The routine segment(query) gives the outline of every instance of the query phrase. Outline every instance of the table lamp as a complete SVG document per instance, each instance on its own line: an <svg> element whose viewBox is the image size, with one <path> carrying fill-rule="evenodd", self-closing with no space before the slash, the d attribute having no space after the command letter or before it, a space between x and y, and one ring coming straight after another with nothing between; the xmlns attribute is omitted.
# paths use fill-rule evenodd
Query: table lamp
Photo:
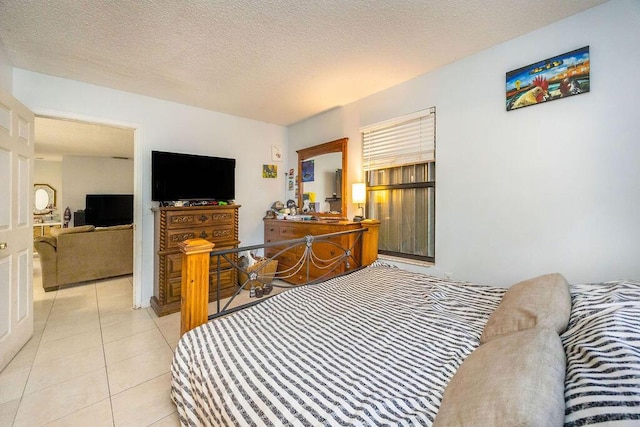
<svg viewBox="0 0 640 427"><path fill-rule="evenodd" d="M359 209L361 209L362 215L356 215L352 221L357 222L364 220L364 210L362 205L366 202L366 187L365 183L352 183L352 203L357 204Z"/></svg>

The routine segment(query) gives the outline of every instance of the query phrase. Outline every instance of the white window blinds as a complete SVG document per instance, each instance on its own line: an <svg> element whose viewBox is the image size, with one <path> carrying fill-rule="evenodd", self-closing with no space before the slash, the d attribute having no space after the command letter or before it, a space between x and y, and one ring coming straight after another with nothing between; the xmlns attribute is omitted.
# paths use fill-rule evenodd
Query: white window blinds
<svg viewBox="0 0 640 427"><path fill-rule="evenodd" d="M376 124L360 129L363 140L363 167L365 171L411 164L433 161L435 160L435 107Z"/></svg>

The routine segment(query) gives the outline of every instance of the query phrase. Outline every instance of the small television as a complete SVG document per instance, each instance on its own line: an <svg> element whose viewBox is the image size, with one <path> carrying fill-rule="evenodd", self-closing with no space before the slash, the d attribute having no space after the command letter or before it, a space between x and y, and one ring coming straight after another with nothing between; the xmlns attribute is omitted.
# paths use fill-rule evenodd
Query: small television
<svg viewBox="0 0 640 427"><path fill-rule="evenodd" d="M133 223L133 194L86 194L85 217L85 224L103 227L108 226L129 224Z"/></svg>
<svg viewBox="0 0 640 427"><path fill-rule="evenodd" d="M157 151L152 151L151 179L152 183L152 200L161 202L187 200L208 200L229 201L235 199L235 159L188 154Z"/></svg>

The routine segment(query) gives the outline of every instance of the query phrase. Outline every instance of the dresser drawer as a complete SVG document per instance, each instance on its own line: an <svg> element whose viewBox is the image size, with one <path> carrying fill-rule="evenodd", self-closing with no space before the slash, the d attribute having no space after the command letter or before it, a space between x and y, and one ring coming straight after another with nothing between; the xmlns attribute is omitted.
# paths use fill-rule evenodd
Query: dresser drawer
<svg viewBox="0 0 640 427"><path fill-rule="evenodd" d="M264 238L264 242L267 243L274 242L282 240L280 237L280 231L279 227L275 227L271 226L273 227L265 227Z"/></svg>
<svg viewBox="0 0 640 427"><path fill-rule="evenodd" d="M280 262L291 265L298 261L302 255L304 251L305 247L304 245L297 245L294 247L286 246L282 246L278 245L270 248L265 248L265 257L270 258L274 257L278 254L277 258Z"/></svg>
<svg viewBox="0 0 640 427"><path fill-rule="evenodd" d="M181 253L172 254L166 255L166 261L167 277L177 277L181 276L182 268L182 264L183 254ZM210 271L215 272L217 268L218 257L210 257ZM221 269L226 269L231 268L231 263L222 257L220 257L220 263ZM228 257L234 259L238 254L229 254ZM229 249L232 247L227 247L225 248L218 248L221 249Z"/></svg>
<svg viewBox="0 0 640 427"><path fill-rule="evenodd" d="M203 226L208 226L233 225L235 218L235 209L218 209L212 212L210 209L196 209L185 212L184 210L178 211L166 211L166 225L167 229L180 229Z"/></svg>
<svg viewBox="0 0 640 427"><path fill-rule="evenodd" d="M200 238L215 243L222 243L236 240L235 239L235 229L233 224L223 224L225 225L196 227L189 229L172 229L166 231L166 249L177 248L179 243L187 239Z"/></svg>
<svg viewBox="0 0 640 427"><path fill-rule="evenodd" d="M181 300L180 296L183 255L179 248L179 244L189 239L204 239L215 244L213 251L236 248L240 243L238 239L238 212L240 205L231 204L223 206L169 207L160 207L154 210L155 241L154 246L157 258L155 264L156 271L154 277L156 281L154 295L151 299L151 305L156 313L160 316L179 311ZM231 263L221 258L221 281L223 288L220 293L220 298L226 298L234 293L237 273L231 269ZM218 257L210 257L209 277L213 284L217 279ZM218 297L214 285L210 287L209 301L213 301ZM230 254L229 257L237 261L237 254Z"/></svg>
<svg viewBox="0 0 640 427"><path fill-rule="evenodd" d="M173 278L169 278L168 281L167 303L178 302L180 301L181 293L181 277L177 277ZM220 277L222 285L220 290L225 290L224 294L228 296L230 290L235 289L236 280L234 280L235 276L233 270L222 270ZM217 283L217 274L214 272L209 275L209 294L215 296Z"/></svg>
<svg viewBox="0 0 640 427"><path fill-rule="evenodd" d="M229 260L230 260L237 265L238 259L238 253L230 253L232 254L227 254L223 256L218 256L214 255L210 257L210 269L215 275L215 272L218 267L218 260L220 263L220 269L232 268L232 266ZM226 247L220 246L213 249L215 250L224 250L236 248L238 246L232 246Z"/></svg>
<svg viewBox="0 0 640 427"><path fill-rule="evenodd" d="M302 265L298 264L294 264L278 263L278 278L287 282L298 284L306 283L310 281L321 279L325 280L346 271L344 260L332 262L325 262L316 260L312 262L305 261ZM309 275L307 279L307 267L309 271Z"/></svg>
<svg viewBox="0 0 640 427"><path fill-rule="evenodd" d="M286 282L298 284L304 283L308 280L326 279L351 269L356 268L360 265L361 253L359 245L353 247L357 237L355 234L349 235L331 236L330 240L314 241L312 245L314 254L314 262L304 261L300 266L300 258L304 253L306 247L305 243L298 244L295 249L284 252L277 256L278 264L278 277ZM266 219L264 223L265 243L280 242L277 246L265 248L265 256L273 257L284 248L280 243L285 240L300 239L307 236L314 236L331 233L342 232L361 228L361 224L346 221L336 222L308 221L287 221ZM344 249L352 249L351 256L346 260ZM310 272L307 279L307 268ZM331 243L335 242L337 246Z"/></svg>
<svg viewBox="0 0 640 427"><path fill-rule="evenodd" d="M279 227L279 231L278 233L280 240L285 240L299 238L303 237L307 235L311 234L309 227L299 225L295 224L290 226L283 226Z"/></svg>
<svg viewBox="0 0 640 427"><path fill-rule="evenodd" d="M289 249L285 251L278 255L276 259L279 261L279 265L286 266L292 266L298 263L303 253L303 248L292 248L294 249Z"/></svg>
<svg viewBox="0 0 640 427"><path fill-rule="evenodd" d="M315 260L315 263L309 263L309 274L312 280L325 280L332 277L345 271L345 263L343 259L339 262L324 262ZM306 264L301 272L306 275Z"/></svg>
<svg viewBox="0 0 640 427"><path fill-rule="evenodd" d="M317 265L324 267L328 265L333 264L340 258L342 263L344 263L345 252L340 248L327 243L318 243L313 245L313 255L314 253L313 262Z"/></svg>

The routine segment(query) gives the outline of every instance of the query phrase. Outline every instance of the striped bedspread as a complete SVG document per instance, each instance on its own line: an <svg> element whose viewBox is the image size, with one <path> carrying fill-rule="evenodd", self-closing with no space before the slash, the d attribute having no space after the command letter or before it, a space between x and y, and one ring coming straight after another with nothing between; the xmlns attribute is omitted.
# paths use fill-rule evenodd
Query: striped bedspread
<svg viewBox="0 0 640 427"><path fill-rule="evenodd" d="M640 426L640 282L621 281L604 283L576 285L572 285L572 312L568 328L561 336L567 357L567 370L565 384L565 395L566 407L565 426L570 427L601 423L619 426Z"/></svg>
<svg viewBox="0 0 640 427"><path fill-rule="evenodd" d="M233 315L213 321L189 332L179 342L172 365L172 395L183 425L290 425L294 426L327 425L432 425L447 383L463 360L477 347L485 323L502 298L505 289L452 282L384 266L374 266L320 284L293 289Z"/></svg>

